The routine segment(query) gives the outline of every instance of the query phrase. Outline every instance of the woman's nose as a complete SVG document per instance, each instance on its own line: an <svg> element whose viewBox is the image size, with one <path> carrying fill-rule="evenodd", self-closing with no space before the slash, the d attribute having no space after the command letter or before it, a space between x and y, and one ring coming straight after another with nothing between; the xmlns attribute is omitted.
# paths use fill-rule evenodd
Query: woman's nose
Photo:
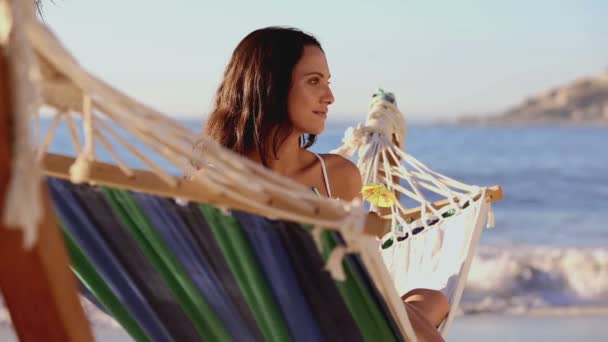
<svg viewBox="0 0 608 342"><path fill-rule="evenodd" d="M325 93L322 101L328 105L331 105L335 100L333 93L331 90L332 89L328 86Z"/></svg>

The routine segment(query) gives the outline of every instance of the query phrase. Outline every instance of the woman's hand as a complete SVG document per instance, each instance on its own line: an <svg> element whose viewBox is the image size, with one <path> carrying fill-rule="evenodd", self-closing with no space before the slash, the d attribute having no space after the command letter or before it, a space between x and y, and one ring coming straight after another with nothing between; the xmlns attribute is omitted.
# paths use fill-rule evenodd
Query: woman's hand
<svg viewBox="0 0 608 342"><path fill-rule="evenodd" d="M368 235L374 235L381 238L390 230L390 222L392 221L383 218L374 212L369 212L367 216L365 224L364 233Z"/></svg>

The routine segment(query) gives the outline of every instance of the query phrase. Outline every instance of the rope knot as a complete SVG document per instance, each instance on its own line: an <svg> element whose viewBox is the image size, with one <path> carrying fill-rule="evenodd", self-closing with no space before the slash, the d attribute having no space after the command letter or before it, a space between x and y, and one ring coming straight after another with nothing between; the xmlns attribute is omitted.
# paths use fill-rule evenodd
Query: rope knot
<svg viewBox="0 0 608 342"><path fill-rule="evenodd" d="M89 178L91 170L91 158L87 155L85 153L81 153L70 167L69 171L70 177L70 181L76 184L84 183Z"/></svg>
<svg viewBox="0 0 608 342"><path fill-rule="evenodd" d="M347 254L359 253L360 249L355 245L351 245L347 246L339 246L335 247L327 261L324 269L330 273L333 279L340 281L345 281L346 277L343 264L344 258Z"/></svg>
<svg viewBox="0 0 608 342"><path fill-rule="evenodd" d="M391 103L390 98L387 99L386 96L376 96L372 98L365 126L372 128L376 132L382 134L387 137L391 137L394 133L400 145L403 146L407 130L404 116L400 111L394 102L394 96Z"/></svg>

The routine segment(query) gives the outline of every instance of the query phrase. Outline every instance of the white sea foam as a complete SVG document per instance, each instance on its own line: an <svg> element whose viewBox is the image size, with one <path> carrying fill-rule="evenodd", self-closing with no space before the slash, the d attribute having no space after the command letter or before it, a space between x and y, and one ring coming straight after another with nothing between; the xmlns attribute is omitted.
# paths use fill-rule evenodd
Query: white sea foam
<svg viewBox="0 0 608 342"><path fill-rule="evenodd" d="M608 249L591 248L525 247L501 247L481 246L474 260L461 306L462 313L492 312L519 313L551 311L569 313L588 311L603 311L603 308L608 308Z"/></svg>

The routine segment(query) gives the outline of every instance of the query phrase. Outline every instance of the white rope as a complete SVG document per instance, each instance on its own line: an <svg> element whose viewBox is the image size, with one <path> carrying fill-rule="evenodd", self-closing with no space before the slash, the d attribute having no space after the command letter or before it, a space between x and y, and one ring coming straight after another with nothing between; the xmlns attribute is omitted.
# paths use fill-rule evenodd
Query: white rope
<svg viewBox="0 0 608 342"><path fill-rule="evenodd" d="M175 180L166 172L159 166L147 157L135 147L108 125L107 125L102 121L98 121L97 124L101 128L107 132L123 146L137 157L148 167L153 171L162 179L168 184L172 186L176 186Z"/></svg>
<svg viewBox="0 0 608 342"><path fill-rule="evenodd" d="M84 147L79 151L78 156L74 164L71 166L69 171L70 175L70 179L73 183L78 184L84 182L89 178L91 165L95 158L93 119L91 100L89 96L85 95L82 100L83 125L84 141ZM70 124L70 131L73 132L74 130L70 115L68 115L68 121ZM72 133L73 138L74 140L74 133Z"/></svg>
<svg viewBox="0 0 608 342"><path fill-rule="evenodd" d="M448 210L456 210L455 216L460 214L464 203L468 202L472 208L478 205L472 199L481 193L480 200L482 204L481 215L487 215L488 227L494 224L493 214L485 197L485 189L461 183L433 170L394 144L393 136L400 144L404 144L406 130L399 127L399 121L394 118L402 115L388 96L379 96L374 98L365 124L349 129L343 140L343 145L334 151L349 157L358 152L359 159L357 165L361 171L364 182L381 182L391 191L397 194L402 194L420 204L420 217L407 223L402 214L407 210L399 199L391 208L391 232L383 237L382 244L392 239L394 245L398 245L398 240L408 234L408 246L413 246L433 231L431 224L439 226L451 216L443 217ZM462 295L462 292L481 231L480 227L486 220L485 216L476 221L475 226L462 268L459 268L459 276L451 302L450 314L441 328L441 332L445 335L450 327ZM437 210L427 198L425 191L431 191L447 199L449 204ZM394 261L398 249L394 248L385 255L386 265L394 275L399 273L399 263ZM414 259L407 261L415 264L421 260L416 261L416 251L408 249L407 254ZM420 227L424 229L414 236L413 230Z"/></svg>
<svg viewBox="0 0 608 342"><path fill-rule="evenodd" d="M23 243L25 248L32 248L37 240L38 232L38 225L42 217L43 211L40 201L40 172L31 142L30 127L32 113L37 112L39 107L39 98L37 85L40 76L35 63L33 52L23 31L23 24L26 18L33 16L33 3L28 1L10 0L5 0L2 6L4 17L12 17L7 22L0 25L12 25L1 29L5 32L10 31L10 36L4 33L0 34L8 49L8 59L12 83L11 87L13 104L12 119L14 129L13 154L10 180L6 194L3 221L5 226L21 230L23 234Z"/></svg>
<svg viewBox="0 0 608 342"><path fill-rule="evenodd" d="M0 0L0 45L7 46L13 23L13 15L8 0Z"/></svg>
<svg viewBox="0 0 608 342"><path fill-rule="evenodd" d="M343 266L344 258L347 254L362 253L362 247L360 244L360 238L363 237L362 231L363 232L366 213L363 208L362 202L358 199L356 199L351 202L350 211L351 215L345 216L343 223L340 230L343 234L346 241L346 246L337 246L332 251L326 263L325 270L329 271L334 279L340 281L344 281L346 278Z"/></svg>
<svg viewBox="0 0 608 342"><path fill-rule="evenodd" d="M486 228L494 228L495 226L495 217L492 205L489 202L488 207L488 218Z"/></svg>
<svg viewBox="0 0 608 342"><path fill-rule="evenodd" d="M318 251L322 251L323 249L322 234L324 230L321 226L314 226L311 232L314 241Z"/></svg>
<svg viewBox="0 0 608 342"><path fill-rule="evenodd" d="M446 193L443 194L447 197L452 195L451 189L447 185L454 183L465 188L469 191L473 189L474 187L454 180L429 168L424 164L419 161L412 156L400 150L396 149L394 150L400 155L398 156L405 160L413 166L420 171L419 174L424 175L425 178L435 183L439 186L445 189Z"/></svg>
<svg viewBox="0 0 608 342"><path fill-rule="evenodd" d="M66 112L65 117L66 122L70 136L72 144L77 155L81 154L82 150L82 146L80 140L80 136L77 128L73 118L71 112Z"/></svg>
<svg viewBox="0 0 608 342"><path fill-rule="evenodd" d="M46 133L45 138L41 146L38 147L37 151L37 161L39 162L46 153L53 139L58 125L63 117L64 113L62 112L56 112L48 128Z"/></svg>
<svg viewBox="0 0 608 342"><path fill-rule="evenodd" d="M442 221L443 217L427 198L422 189L429 190L440 195L448 200L449 207L459 212L464 195L461 191L475 192L478 188L458 182L435 171L402 150L392 142L394 137L400 144L405 144L405 122L403 116L394 103L394 96L380 91L379 95L373 98L365 125L358 124L356 128L348 128L343 141L343 145L334 151L349 157L358 151L360 156L357 165L362 172L362 177L365 183L373 183L382 182L391 192L400 193L420 204L421 216L415 223L429 229L428 222L436 219ZM399 216L407 210L399 201L391 208L392 216ZM401 224L407 230L412 231L411 222L407 224ZM393 234L395 232L397 220L392 217ZM403 180L407 188L395 181L395 177ZM388 158L392 158L392 162L398 165L392 165ZM371 210L378 210L372 205Z"/></svg>
<svg viewBox="0 0 608 342"><path fill-rule="evenodd" d="M403 159L410 163L413 167L419 171L419 173L425 174L427 175L431 174L432 170L431 170L423 164L418 161L410 155L403 153L398 152L403 152L398 150L397 152L401 155ZM450 200L451 203L455 205L453 199L455 195L450 188L445 185L445 183L441 182L438 178L432 177L426 177L429 181L441 190L443 195Z"/></svg>
<svg viewBox="0 0 608 342"><path fill-rule="evenodd" d="M393 95L379 90L377 95L373 97L371 102L368 116L365 125L370 130L391 139L394 133L399 143L403 148L407 128L406 127L404 115L399 110L395 104L387 100ZM392 99L394 102L394 95Z"/></svg>
<svg viewBox="0 0 608 342"><path fill-rule="evenodd" d="M359 250L350 243L347 247L341 246L336 246L332 251L326 263L324 270L328 271L331 274L332 278L338 281L345 281L346 277L343 265L344 260L343 260L346 255L347 254L359 252Z"/></svg>
<svg viewBox="0 0 608 342"><path fill-rule="evenodd" d="M94 132L95 138L97 138L116 163L121 170L128 178L133 178L134 174L133 170L126 165L122 159L115 150L111 143L107 139L100 130L94 127Z"/></svg>

